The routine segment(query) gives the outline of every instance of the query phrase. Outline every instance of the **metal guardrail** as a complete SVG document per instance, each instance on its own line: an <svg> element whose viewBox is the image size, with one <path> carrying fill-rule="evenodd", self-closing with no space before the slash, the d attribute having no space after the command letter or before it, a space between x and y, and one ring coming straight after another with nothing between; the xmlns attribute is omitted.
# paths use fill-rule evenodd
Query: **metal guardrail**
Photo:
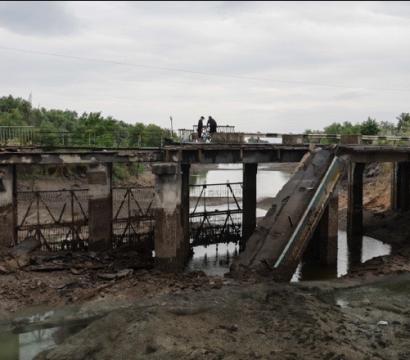
<svg viewBox="0 0 410 360"><path fill-rule="evenodd" d="M167 139L175 139L175 135L169 131L164 129L160 132L156 130L151 131L146 129L141 133L132 133L128 131L110 132L99 133L94 130L86 130L79 135L75 133L61 130L57 131L45 131L32 126L0 126L0 146L48 146L52 147L57 146L82 147L86 146L89 148L100 147L109 148L138 148L151 146L162 147L167 144Z"/></svg>
<svg viewBox="0 0 410 360"><path fill-rule="evenodd" d="M111 132L99 133L92 129L86 130L80 136L68 131L44 131L38 128L31 126L0 126L0 146L59 146L97 148L110 148L117 149L134 148L161 147L167 144L168 140L175 144L180 143L191 142L197 137L197 125L193 125L193 129L179 129L179 136L177 136L169 130L163 129L162 132L145 130L139 134L131 133L127 131ZM308 144L309 143L320 143L322 139L336 142L341 140L343 135L339 134L322 134L318 133L298 134L271 133L253 132L235 132L235 127L230 125L221 125L217 127L218 141L222 143L225 142L244 142L245 137L258 139L263 138L276 138L284 140L286 138L299 138L298 143ZM358 137L361 141L368 142L386 142L401 143L405 142L410 144L410 136L386 135L368 135L352 134L347 136ZM226 134L225 138L222 134Z"/></svg>
<svg viewBox="0 0 410 360"><path fill-rule="evenodd" d="M35 128L32 126L0 126L0 145L32 145L33 143Z"/></svg>

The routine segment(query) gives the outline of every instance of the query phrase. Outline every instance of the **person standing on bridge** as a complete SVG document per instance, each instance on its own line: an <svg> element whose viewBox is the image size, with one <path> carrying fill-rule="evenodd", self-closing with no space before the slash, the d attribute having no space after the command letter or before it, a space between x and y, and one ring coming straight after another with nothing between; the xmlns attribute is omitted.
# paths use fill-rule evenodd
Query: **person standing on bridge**
<svg viewBox="0 0 410 360"><path fill-rule="evenodd" d="M215 133L217 132L217 124L215 120L210 116L209 116L207 124L207 127L209 127L209 132L211 136Z"/></svg>
<svg viewBox="0 0 410 360"><path fill-rule="evenodd" d="M201 141L202 137L203 128L204 124L203 126L203 120L206 119L202 116L201 116L198 122L197 129L198 142L199 141Z"/></svg>

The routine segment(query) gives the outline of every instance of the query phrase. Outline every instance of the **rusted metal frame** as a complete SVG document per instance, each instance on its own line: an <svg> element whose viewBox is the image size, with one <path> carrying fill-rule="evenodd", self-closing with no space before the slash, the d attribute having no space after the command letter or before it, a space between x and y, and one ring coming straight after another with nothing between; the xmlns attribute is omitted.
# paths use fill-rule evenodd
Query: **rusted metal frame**
<svg viewBox="0 0 410 360"><path fill-rule="evenodd" d="M113 219L113 221L119 220L118 219L118 218L120 211L121 211L126 199L127 194L128 190L129 189L127 189L124 195L121 203Z"/></svg>
<svg viewBox="0 0 410 360"><path fill-rule="evenodd" d="M29 213L34 202L35 197L33 196L25 214L23 217L23 218L20 225L18 225L18 229L19 228L24 225L24 223Z"/></svg>
<svg viewBox="0 0 410 360"><path fill-rule="evenodd" d="M52 250L45 237L43 233L42 232L40 227L37 227L36 232L35 230L37 237L38 235L38 239L41 243L41 238L43 238L43 243L46 247L48 251L52 251Z"/></svg>
<svg viewBox="0 0 410 360"><path fill-rule="evenodd" d="M222 235L223 236L226 225L230 216L230 215L229 211L227 215L225 218L224 224L221 231L220 232L219 237L219 241L223 240L222 239Z"/></svg>
<svg viewBox="0 0 410 360"><path fill-rule="evenodd" d="M238 210L241 210L241 208L239 204L232 188L230 183L228 183L227 186L229 189L235 202L237 206ZM229 203L229 198L228 200L228 205Z"/></svg>
<svg viewBox="0 0 410 360"><path fill-rule="evenodd" d="M195 213L200 201L205 188L206 188L207 185L202 185L201 193L200 194L197 200L196 204L192 213L190 214L195 214Z"/></svg>
<svg viewBox="0 0 410 360"><path fill-rule="evenodd" d="M211 234L212 238L214 238L216 234L215 229L215 227L213 227L209 219L209 216L206 216L206 220L209 226L210 231L211 229Z"/></svg>
<svg viewBox="0 0 410 360"><path fill-rule="evenodd" d="M232 214L238 214L242 213L242 209L234 209L230 210L222 210L206 211L198 213L191 213L190 216L192 218L201 217L206 215L211 216L220 215L224 215L228 213L229 212Z"/></svg>
<svg viewBox="0 0 410 360"><path fill-rule="evenodd" d="M149 216L148 214L151 209L153 203L155 198L155 193L153 193L152 196L151 200L145 212L145 215L148 216Z"/></svg>
<svg viewBox="0 0 410 360"><path fill-rule="evenodd" d="M62 221L62 218L65 212L66 207L67 203L68 202L65 202L62 209L57 221L59 223L63 222Z"/></svg>
<svg viewBox="0 0 410 360"><path fill-rule="evenodd" d="M40 223L39 226L40 226L45 229L52 228L56 228L65 227L69 228L71 224L71 221L67 222L61 222L57 224L55 223ZM25 231L34 228L38 225L36 224L25 224L27 225L23 225L19 226L19 230ZM77 226L83 226L88 225L86 221L82 219L78 219L80 220L75 220L74 224Z"/></svg>
<svg viewBox="0 0 410 360"><path fill-rule="evenodd" d="M119 240L122 241L124 238L129 226L130 226L129 220L128 222L127 220L126 225L121 235L120 236Z"/></svg>
<svg viewBox="0 0 410 360"><path fill-rule="evenodd" d="M71 190L73 196L79 206L80 209L83 215L85 220L88 220L87 214L86 213L82 206L80 201L77 196L76 191L78 192L79 191L84 191L82 190Z"/></svg>
<svg viewBox="0 0 410 360"><path fill-rule="evenodd" d="M40 194L40 192L36 192L38 195L41 202L44 206L51 218L54 222L55 223L57 223L57 219L54 216L44 200L42 198ZM37 210L39 213L39 208Z"/></svg>
<svg viewBox="0 0 410 360"><path fill-rule="evenodd" d="M140 215L144 215L144 213L139 203L135 197L133 193L131 187L130 190L130 194L132 198L137 206L138 210L140 214ZM130 201L128 204L129 208L131 206Z"/></svg>
<svg viewBox="0 0 410 360"><path fill-rule="evenodd" d="M194 241L195 240L199 239L200 233L201 235L202 230L206 217L204 216L199 227L198 228L194 237Z"/></svg>
<svg viewBox="0 0 410 360"><path fill-rule="evenodd" d="M229 214L229 217L231 221L232 227L234 228L235 232L239 237L240 235L241 225L235 223L234 219L232 218L232 214L233 213Z"/></svg>
<svg viewBox="0 0 410 360"><path fill-rule="evenodd" d="M211 184L191 184L189 185L191 188L207 186L226 186L227 184L228 183L215 183ZM231 183L228 184L234 185L242 185L242 182L233 182Z"/></svg>

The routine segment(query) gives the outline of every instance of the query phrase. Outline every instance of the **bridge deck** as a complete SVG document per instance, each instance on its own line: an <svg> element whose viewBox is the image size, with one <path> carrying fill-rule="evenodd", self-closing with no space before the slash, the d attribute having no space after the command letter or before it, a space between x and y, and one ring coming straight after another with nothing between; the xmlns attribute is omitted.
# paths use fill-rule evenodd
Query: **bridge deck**
<svg viewBox="0 0 410 360"><path fill-rule="evenodd" d="M117 163L142 162L172 162L195 163L236 163L298 162L308 150L308 145L294 146L275 144L190 144L189 145L167 146L160 148L124 148L115 150L111 149L62 148L45 149L32 147L28 148L15 148L9 147L0 149L0 164L36 164L40 165L59 164Z"/></svg>
<svg viewBox="0 0 410 360"><path fill-rule="evenodd" d="M284 162L299 162L303 156L309 149L308 145L257 144L256 144L185 144L155 148L123 148L119 149L81 148L59 148L21 147L6 147L0 148L0 164L36 164L40 165L61 164L115 163L144 162L171 162L215 164L220 163L261 163ZM355 162L385 162L410 161L410 146L346 145L321 146L322 148L333 149L338 156L347 155Z"/></svg>

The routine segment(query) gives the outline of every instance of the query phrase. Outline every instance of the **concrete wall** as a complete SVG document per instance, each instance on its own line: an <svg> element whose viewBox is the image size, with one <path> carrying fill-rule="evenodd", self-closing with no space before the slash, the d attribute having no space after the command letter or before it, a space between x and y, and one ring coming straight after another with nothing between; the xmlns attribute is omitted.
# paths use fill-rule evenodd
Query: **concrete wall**
<svg viewBox="0 0 410 360"><path fill-rule="evenodd" d="M189 252L188 222L185 218L187 214L186 210L182 204L187 202L182 200L182 194L187 194L186 190L183 191L182 184L188 183L182 180L182 171L180 165L170 163L166 164L156 164L152 166L152 170L156 177L155 189L158 202L158 206L155 219L156 222L154 239L155 247L155 261L158 268L169 271L179 271L183 269L188 258Z"/></svg>
<svg viewBox="0 0 410 360"><path fill-rule="evenodd" d="M10 246L16 243L16 229L17 215L16 192L15 166L10 165L8 166L0 166L0 246Z"/></svg>
<svg viewBox="0 0 410 360"><path fill-rule="evenodd" d="M98 164L96 165L90 165L87 176L88 177L89 193L89 250L103 250L111 247L112 229L112 164Z"/></svg>

